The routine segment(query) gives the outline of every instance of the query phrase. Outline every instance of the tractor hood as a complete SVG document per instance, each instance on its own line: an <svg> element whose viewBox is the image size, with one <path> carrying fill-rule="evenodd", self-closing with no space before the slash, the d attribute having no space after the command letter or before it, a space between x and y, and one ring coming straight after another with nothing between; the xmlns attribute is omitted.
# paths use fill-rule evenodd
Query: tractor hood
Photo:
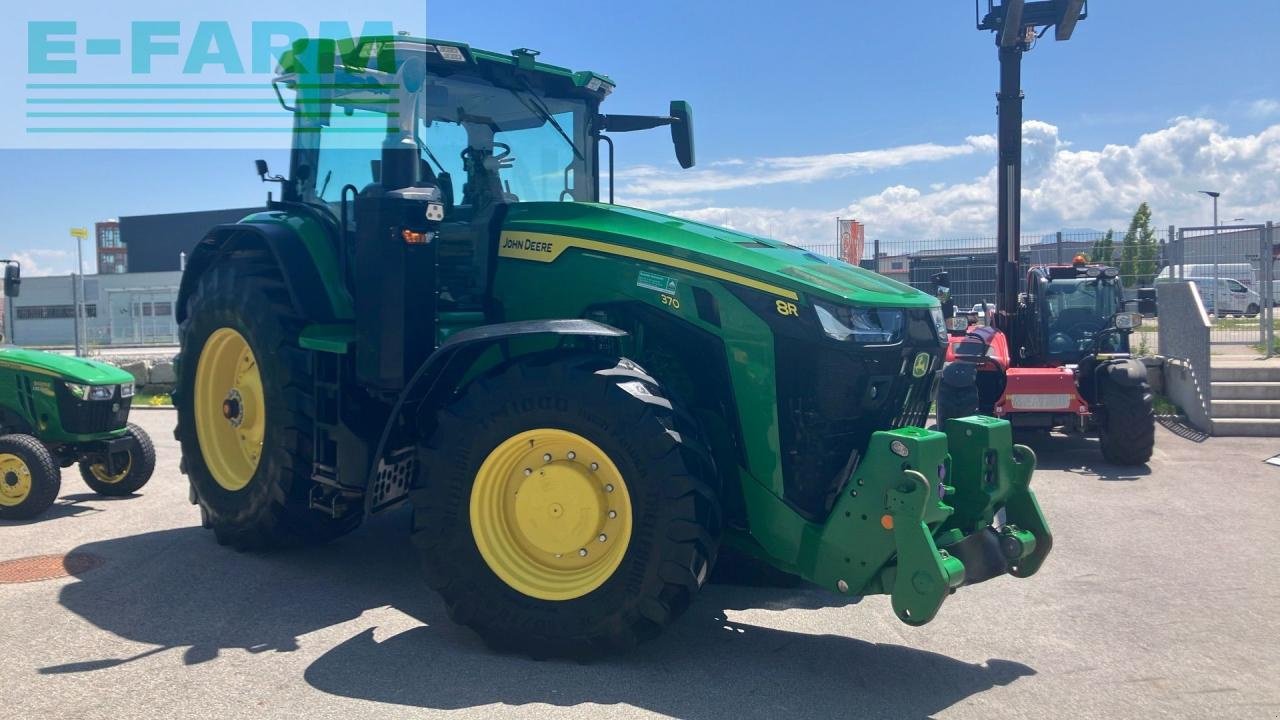
<svg viewBox="0 0 1280 720"><path fill-rule="evenodd" d="M92 385L104 385L134 382L133 375L110 364L47 352L31 350L11 346L0 348L0 368L16 371L24 371L49 376L76 383Z"/></svg>
<svg viewBox="0 0 1280 720"><path fill-rule="evenodd" d="M865 269L819 255L785 243L662 214L615 205L584 203L535 202L512 204L504 230L551 236L579 238L674 258L749 278L761 283L851 304L884 307L935 307L939 303L933 296Z"/></svg>

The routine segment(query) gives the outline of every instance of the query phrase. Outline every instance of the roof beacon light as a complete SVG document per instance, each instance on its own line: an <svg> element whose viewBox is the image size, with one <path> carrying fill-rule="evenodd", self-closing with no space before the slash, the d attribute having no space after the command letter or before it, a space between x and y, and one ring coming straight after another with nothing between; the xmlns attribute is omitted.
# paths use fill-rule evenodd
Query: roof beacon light
<svg viewBox="0 0 1280 720"><path fill-rule="evenodd" d="M1083 267L1087 262L1087 257L1083 254L1076 254L1073 259L1072 264L1076 267Z"/></svg>

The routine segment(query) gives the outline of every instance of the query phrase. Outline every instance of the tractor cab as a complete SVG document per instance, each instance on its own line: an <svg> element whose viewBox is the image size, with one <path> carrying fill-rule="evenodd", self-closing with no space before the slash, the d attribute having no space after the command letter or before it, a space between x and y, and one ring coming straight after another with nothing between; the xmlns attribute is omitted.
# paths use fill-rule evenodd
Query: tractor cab
<svg viewBox="0 0 1280 720"><path fill-rule="evenodd" d="M515 206L601 201L600 143L608 144L607 199L612 202L612 142L601 132L625 132L669 125L678 160L685 168L694 164L689 104L674 101L667 116L600 115L599 108L615 87L608 77L589 71L576 72L536 61L537 51L522 48L502 55L464 45L399 36L340 40L299 40L285 57L275 83L282 104L296 116L289 178L269 177L260 163L260 176L282 185L284 205L301 209L336 232L343 273L353 288L358 377L366 384L392 393L403 387L409 376L443 340L461 331L501 319L491 291L504 228ZM517 251L535 256L550 254L550 245L523 238ZM405 333L419 318L432 324L431 333ZM283 90L293 90L292 105Z"/></svg>
<svg viewBox="0 0 1280 720"><path fill-rule="evenodd" d="M1029 271L1024 306L1026 313L1025 333L1026 364L1041 364L1054 366L1078 364L1083 357L1096 353L1128 353L1128 334L1111 332L1116 317L1124 308L1123 283L1116 268L1086 263L1082 256L1070 265L1035 266Z"/></svg>

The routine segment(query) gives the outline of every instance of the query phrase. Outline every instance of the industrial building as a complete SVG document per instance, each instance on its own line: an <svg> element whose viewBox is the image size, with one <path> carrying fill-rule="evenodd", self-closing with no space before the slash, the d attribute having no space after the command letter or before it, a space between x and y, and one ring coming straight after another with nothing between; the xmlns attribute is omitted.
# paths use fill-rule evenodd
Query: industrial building
<svg viewBox="0 0 1280 720"><path fill-rule="evenodd" d="M82 337L87 347L147 345L176 345L178 341L175 308L181 273L175 270L168 272L90 275L83 278L84 300ZM74 347L76 337L76 276L23 277L20 297L8 299L5 309L5 334L8 341L24 346L53 347Z"/></svg>
<svg viewBox="0 0 1280 720"><path fill-rule="evenodd" d="M132 274L177 271L182 269L182 256L188 255L209 230L216 225L234 223L255 212L260 212L264 208L242 208L153 215L123 216L115 224L117 231L113 239L108 232L107 240L113 240L117 245L103 244L104 227L108 230L112 223L98 223L98 261L99 273L127 272Z"/></svg>

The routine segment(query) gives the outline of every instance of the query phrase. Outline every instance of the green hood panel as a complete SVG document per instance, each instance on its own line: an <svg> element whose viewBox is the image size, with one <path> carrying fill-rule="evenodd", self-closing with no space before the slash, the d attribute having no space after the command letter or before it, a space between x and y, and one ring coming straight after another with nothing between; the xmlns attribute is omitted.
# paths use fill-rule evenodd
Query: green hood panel
<svg viewBox="0 0 1280 720"><path fill-rule="evenodd" d="M657 213L614 205L585 203L530 202L511 205L504 229L554 235L559 234L608 242L708 265L803 293L819 295L856 305L906 307L933 307L939 303L934 297L868 270L818 255L781 242Z"/></svg>
<svg viewBox="0 0 1280 720"><path fill-rule="evenodd" d="M0 351L0 369L8 370L27 371L56 377L77 383L95 385L119 384L135 381L131 374L110 364L47 352L31 350L15 347L2 347Z"/></svg>

